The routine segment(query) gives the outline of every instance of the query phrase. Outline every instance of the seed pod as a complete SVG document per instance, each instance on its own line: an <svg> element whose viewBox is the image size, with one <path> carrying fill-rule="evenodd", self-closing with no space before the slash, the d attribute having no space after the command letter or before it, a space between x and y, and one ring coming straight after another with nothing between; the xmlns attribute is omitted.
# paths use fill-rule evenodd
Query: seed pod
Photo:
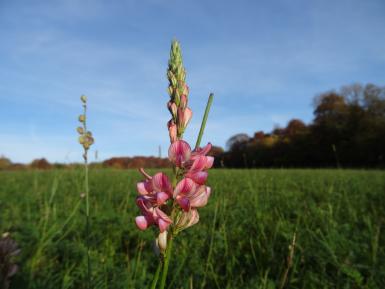
<svg viewBox="0 0 385 289"><path fill-rule="evenodd" d="M83 103L86 103L87 101L87 97L84 95L83 94L80 98Z"/></svg>
<svg viewBox="0 0 385 289"><path fill-rule="evenodd" d="M87 141L86 140L85 136L81 135L82 136L79 136L78 140L80 144L84 145L83 144Z"/></svg>
<svg viewBox="0 0 385 289"><path fill-rule="evenodd" d="M82 114L78 116L80 117L78 118L79 120L79 122L84 123L85 121L85 115Z"/></svg>

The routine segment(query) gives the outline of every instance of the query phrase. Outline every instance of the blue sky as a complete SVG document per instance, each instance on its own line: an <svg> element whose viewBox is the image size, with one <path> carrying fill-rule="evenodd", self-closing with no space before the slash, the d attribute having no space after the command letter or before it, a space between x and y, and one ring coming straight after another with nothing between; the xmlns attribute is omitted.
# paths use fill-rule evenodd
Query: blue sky
<svg viewBox="0 0 385 289"><path fill-rule="evenodd" d="M166 123L170 116L165 106L168 99L166 72L170 43L173 38L180 40L190 88L190 105L195 113L186 135L187 140L194 142L209 92L216 93L204 140L225 147L226 139L239 132L251 134L258 130L270 130L276 125L284 126L292 118L300 118L308 123L312 118L312 99L317 94L340 86L357 82L385 85L385 0L322 1L294 0L263 1L143 0L64 0L36 1L0 0L0 153L18 162L29 162L35 158L46 157L49 161L72 162L81 160L81 149L77 142L77 116L81 111L79 96L85 93L89 99L89 125L96 138L94 150L98 150L100 160L114 156L157 155L159 144L166 153L168 142Z"/></svg>

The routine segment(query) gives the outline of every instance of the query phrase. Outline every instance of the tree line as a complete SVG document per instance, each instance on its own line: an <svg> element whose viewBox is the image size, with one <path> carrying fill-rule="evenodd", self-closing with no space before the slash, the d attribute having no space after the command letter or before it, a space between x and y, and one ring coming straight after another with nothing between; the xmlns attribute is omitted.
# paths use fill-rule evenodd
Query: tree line
<svg viewBox="0 0 385 289"><path fill-rule="evenodd" d="M262 131L255 132L253 136L242 133L232 136L227 143L227 151L216 155L216 167L385 167L385 88L372 84L361 85L355 84L344 86L338 90L329 91L314 97L314 118L309 125L298 119L291 119L285 128L278 127L267 133Z"/></svg>

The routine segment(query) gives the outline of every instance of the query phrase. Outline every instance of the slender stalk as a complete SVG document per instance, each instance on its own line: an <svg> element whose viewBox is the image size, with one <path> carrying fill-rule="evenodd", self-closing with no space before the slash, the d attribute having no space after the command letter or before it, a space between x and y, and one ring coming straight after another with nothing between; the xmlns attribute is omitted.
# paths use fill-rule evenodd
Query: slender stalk
<svg viewBox="0 0 385 289"><path fill-rule="evenodd" d="M213 101L214 94L212 93L210 93L207 104L205 110L199 133L198 136L197 142L196 143L195 148L198 148L200 145L201 141L205 128L209 112L210 111L211 105Z"/></svg>
<svg viewBox="0 0 385 289"><path fill-rule="evenodd" d="M150 288L152 289L156 289L156 286L159 278L160 272L162 268L162 260L160 260L155 274Z"/></svg>
<svg viewBox="0 0 385 289"><path fill-rule="evenodd" d="M165 254L164 265L163 264L162 276L160 285L160 289L164 289L166 281L168 271L169 263L171 255L173 240L173 238L172 233L170 233Z"/></svg>
<svg viewBox="0 0 385 289"><path fill-rule="evenodd" d="M85 183L85 187L86 209L86 235L87 257L87 288L90 289L91 287L91 273L90 250L90 230L89 209L89 186L88 165L88 149L84 147L84 153L83 157L84 157ZM87 132L87 126L86 121L87 119L86 114L87 112L87 108L86 104L83 104L84 112L84 121L83 123L84 131Z"/></svg>

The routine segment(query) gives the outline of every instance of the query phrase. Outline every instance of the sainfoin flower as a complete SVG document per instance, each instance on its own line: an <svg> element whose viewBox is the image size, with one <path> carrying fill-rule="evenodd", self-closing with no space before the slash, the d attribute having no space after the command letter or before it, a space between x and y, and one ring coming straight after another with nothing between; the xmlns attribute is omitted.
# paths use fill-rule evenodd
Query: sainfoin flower
<svg viewBox="0 0 385 289"><path fill-rule="evenodd" d="M169 82L168 90L170 97L167 106L172 118L166 123L170 139L170 145L168 151L168 157L173 166L173 174L171 179L165 173L159 172L152 176L140 169L144 179L137 184L137 195L136 203L142 214L134 219L139 230L145 230L151 226L159 228L159 235L155 240L156 252L161 253L160 263L151 288L155 288L160 268L163 270L160 289L164 289L167 274L169 258L174 237L181 231L194 225L199 222L199 216L198 209L207 205L212 189L206 185L208 177L208 170L213 166L214 158L208 154L212 147L210 143L203 147L199 147L213 96L211 93L210 95L194 150L183 138L184 132L192 118L193 112L188 106L188 97L190 89L185 82L186 74L183 64L180 46L176 40L172 42L167 74Z"/></svg>

